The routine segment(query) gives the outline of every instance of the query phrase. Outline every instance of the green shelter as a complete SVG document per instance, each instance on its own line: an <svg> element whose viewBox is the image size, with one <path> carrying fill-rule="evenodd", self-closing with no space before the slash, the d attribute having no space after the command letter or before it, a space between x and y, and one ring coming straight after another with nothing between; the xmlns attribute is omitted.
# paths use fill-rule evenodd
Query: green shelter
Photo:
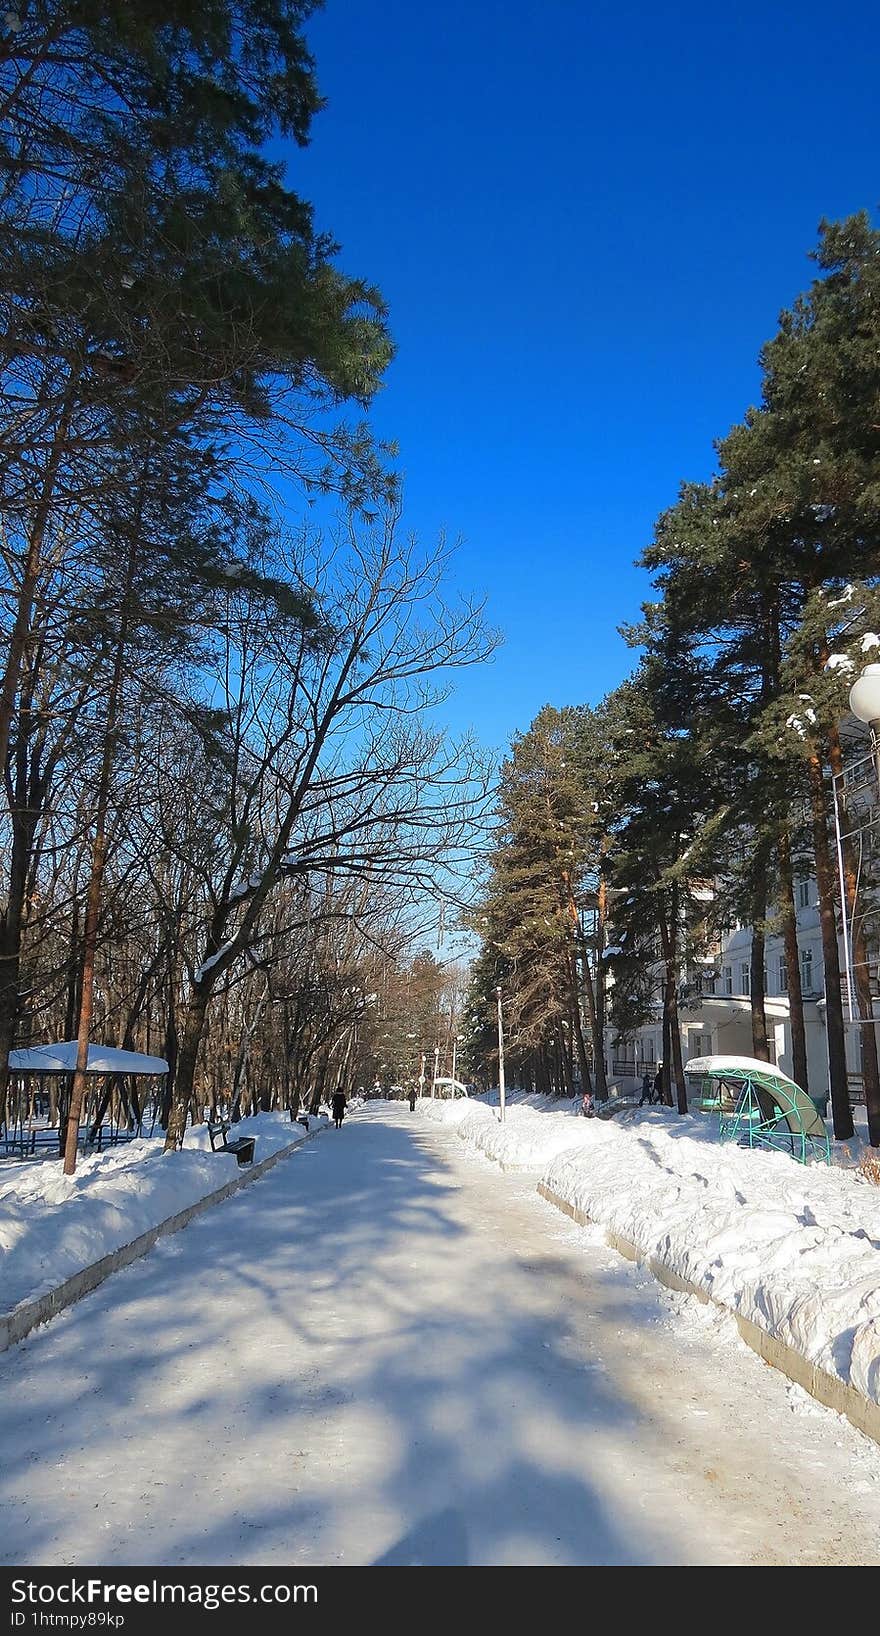
<svg viewBox="0 0 880 1636"><path fill-rule="evenodd" d="M686 1076L698 1086L691 1095L691 1103L704 1111L718 1113L720 1140L782 1151L804 1164L811 1157L830 1161L830 1141L823 1118L807 1093L779 1069L770 1063L746 1057L719 1055L693 1059L685 1067Z"/></svg>

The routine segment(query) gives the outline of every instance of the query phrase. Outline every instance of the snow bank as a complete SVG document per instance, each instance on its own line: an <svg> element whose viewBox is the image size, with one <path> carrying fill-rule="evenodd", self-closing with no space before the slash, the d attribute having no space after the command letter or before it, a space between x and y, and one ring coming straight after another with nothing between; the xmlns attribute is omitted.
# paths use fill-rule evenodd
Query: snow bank
<svg viewBox="0 0 880 1636"><path fill-rule="evenodd" d="M851 1385L875 1403L880 1403L880 1192L854 1171L819 1165L801 1166L783 1154L749 1150L718 1142L715 1121L703 1116L679 1118L668 1109L625 1114L613 1120L573 1118L571 1104L544 1112L531 1101L510 1106L504 1126L493 1108L474 1108L457 1125L462 1140L508 1168L535 1170L546 1189L588 1218L633 1243L642 1255L660 1260L666 1268L797 1351L812 1364Z"/></svg>
<svg viewBox="0 0 880 1636"><path fill-rule="evenodd" d="M422 1098L416 1105L417 1111L424 1117L445 1125L456 1126L462 1138L508 1168L527 1169L538 1167L577 1137L577 1128L569 1116L579 1112L580 1102L527 1094L515 1090L508 1093L505 1124L500 1123L497 1089L490 1093L452 1100ZM540 1116L548 1114L559 1116L554 1122Z"/></svg>
<svg viewBox="0 0 880 1636"><path fill-rule="evenodd" d="M465 1097L451 1099L433 1098L422 1098L416 1101L416 1111L423 1116L441 1124L456 1125L479 1104Z"/></svg>
<svg viewBox="0 0 880 1636"><path fill-rule="evenodd" d="M561 1110L558 1100L551 1104L552 1110L548 1118L547 1099L530 1098L508 1106L505 1122L500 1122L497 1109L484 1107L459 1124L459 1133L477 1149L509 1170L540 1170L558 1154L575 1146L589 1121L574 1117L577 1107L567 1103Z"/></svg>
<svg viewBox="0 0 880 1636"><path fill-rule="evenodd" d="M0 1307L4 1312L50 1291L70 1277L234 1179L240 1173L234 1155L212 1151L206 1126L197 1126L187 1131L185 1148L180 1152L164 1154L160 1137L138 1140L80 1160L74 1177L64 1177L60 1159L0 1165ZM256 1137L255 1159L257 1163L290 1144L307 1138L306 1128L275 1112L240 1121L234 1133Z"/></svg>

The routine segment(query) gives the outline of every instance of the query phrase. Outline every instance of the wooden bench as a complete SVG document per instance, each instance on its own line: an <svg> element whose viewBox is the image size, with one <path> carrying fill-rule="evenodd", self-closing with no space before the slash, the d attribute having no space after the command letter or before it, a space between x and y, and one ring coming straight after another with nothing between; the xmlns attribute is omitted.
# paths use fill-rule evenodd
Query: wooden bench
<svg viewBox="0 0 880 1636"><path fill-rule="evenodd" d="M208 1129L212 1151L224 1151L234 1154L239 1166L249 1165L254 1161L255 1138L244 1136L228 1141L229 1124L224 1121L213 1123L208 1121Z"/></svg>

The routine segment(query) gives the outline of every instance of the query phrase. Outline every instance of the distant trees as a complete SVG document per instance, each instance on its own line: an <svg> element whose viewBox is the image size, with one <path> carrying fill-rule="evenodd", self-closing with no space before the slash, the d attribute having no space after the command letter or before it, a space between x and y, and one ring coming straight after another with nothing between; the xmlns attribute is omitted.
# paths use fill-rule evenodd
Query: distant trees
<svg viewBox="0 0 880 1636"><path fill-rule="evenodd" d="M601 872L600 849L579 757L581 728L576 711L557 711L548 706L539 713L528 732L516 739L501 772L496 840L487 890L473 923L483 940L486 957L476 967L475 981L485 1007L493 1005L495 984L503 982L511 1034L512 1065L538 1088L573 1087L575 1073L585 1086L592 1084L591 1054L601 1093L605 1091L602 1052L596 1045L601 1036L600 980L596 934Z"/></svg>
<svg viewBox="0 0 880 1636"><path fill-rule="evenodd" d="M378 1084L384 1089L413 1086L424 1073L424 1092L430 1093L436 1059L438 1078L450 1077L463 1020L462 974L454 962L444 962L431 949L421 948L413 955L383 964L362 1035L364 1084ZM456 1062L457 1078L461 1074Z"/></svg>
<svg viewBox="0 0 880 1636"><path fill-rule="evenodd" d="M451 740L429 721L449 676L488 653L493 640L472 603L445 607L440 597L445 553L421 554L390 512L378 526L351 521L332 539L305 535L294 543L264 531L224 590L204 599L197 666L132 621L125 668L89 674L68 703L68 735L58 743L57 787L50 804L34 808L23 859L15 1043L78 1032L87 995L90 1036L165 1054L173 1070L163 1117L169 1148L181 1144L187 1120L218 1104L240 1111L256 1098L291 1110L316 1103L332 1080L383 1072L389 1055L373 1023L411 959L411 945L427 901L464 896L466 870L485 818L489 775L473 744ZM456 1021L446 1002L447 974L418 976L418 961L405 984L411 1033L429 997L437 1015L421 1045L447 1050ZM306 618L292 589L287 607L281 589L307 583L311 589ZM82 1099L73 1103L67 1133L84 1112Z"/></svg>

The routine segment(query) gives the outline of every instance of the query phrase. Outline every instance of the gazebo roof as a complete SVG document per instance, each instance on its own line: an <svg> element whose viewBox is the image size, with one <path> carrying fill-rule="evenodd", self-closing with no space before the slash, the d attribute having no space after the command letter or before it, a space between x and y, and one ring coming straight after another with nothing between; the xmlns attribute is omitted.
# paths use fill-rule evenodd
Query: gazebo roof
<svg viewBox="0 0 880 1636"><path fill-rule="evenodd" d="M754 1078L800 1089L791 1078L773 1064L758 1059L734 1055L714 1055L688 1061L683 1069L687 1075L697 1077L721 1077L728 1076L733 1079Z"/></svg>
<svg viewBox="0 0 880 1636"><path fill-rule="evenodd" d="M164 1059L100 1044L89 1044L86 1073L95 1075L120 1074L148 1076L167 1074L169 1065ZM9 1052L9 1071L16 1073L45 1074L71 1073L76 1067L77 1041L54 1043Z"/></svg>

